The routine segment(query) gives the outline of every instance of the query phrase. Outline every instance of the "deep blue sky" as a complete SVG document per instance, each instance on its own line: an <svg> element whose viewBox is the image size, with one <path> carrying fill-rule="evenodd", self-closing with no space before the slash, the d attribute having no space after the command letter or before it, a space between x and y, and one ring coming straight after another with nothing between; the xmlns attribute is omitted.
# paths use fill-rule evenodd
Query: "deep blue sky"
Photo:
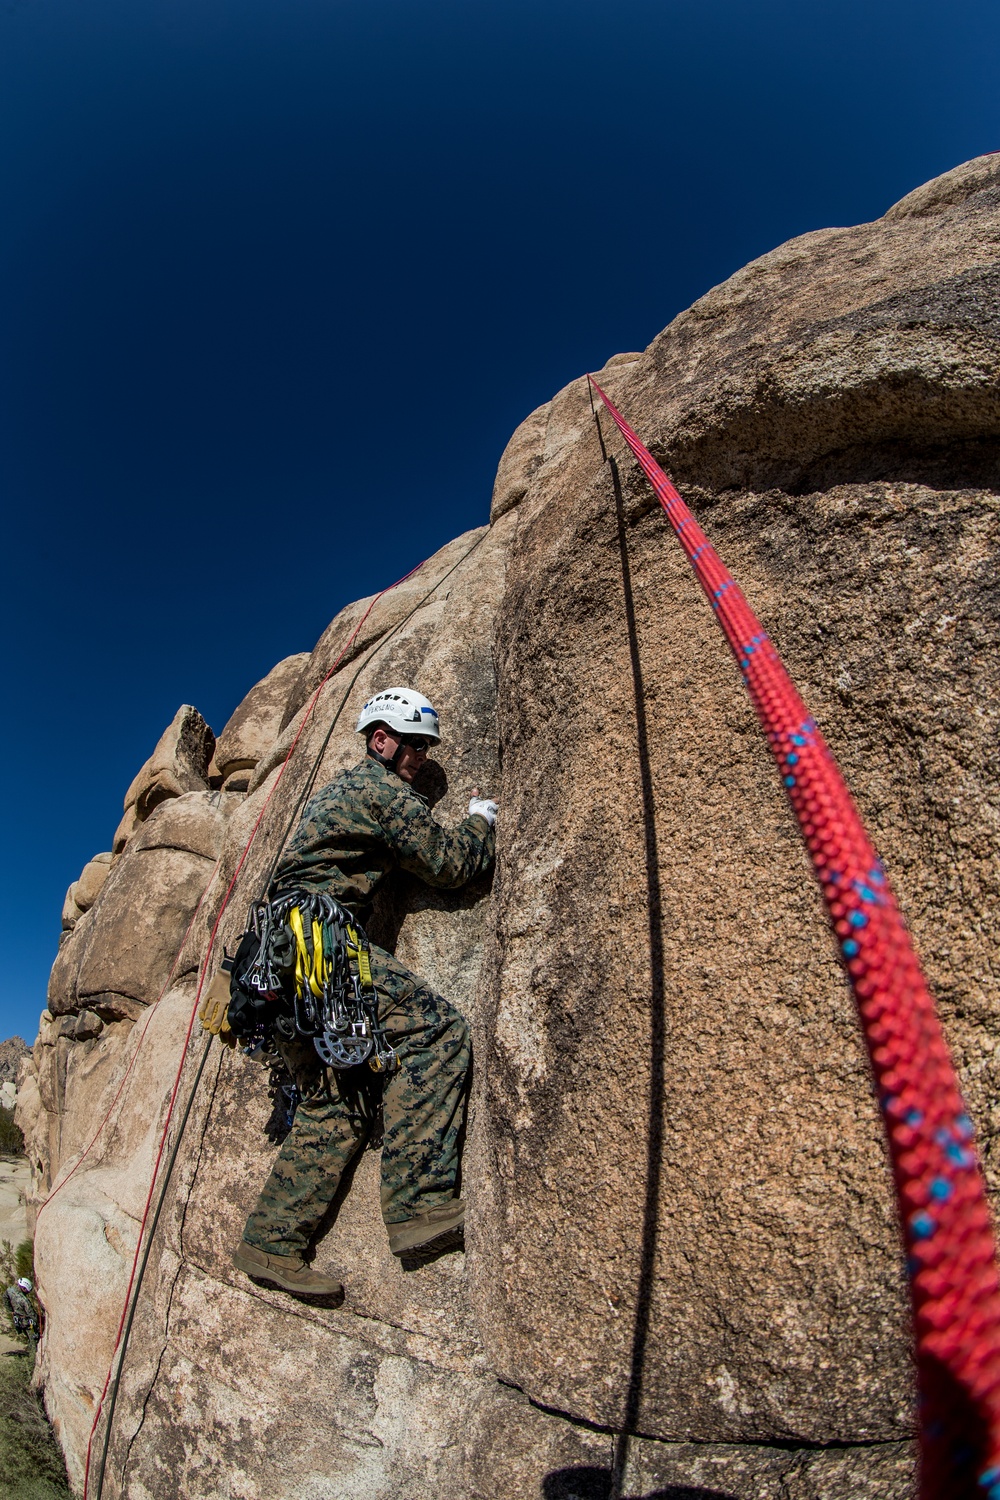
<svg viewBox="0 0 1000 1500"><path fill-rule="evenodd" d="M642 347L694 297L786 238L814 228L870 220L919 183L1000 143L997 0L503 0L0 0L0 466L6 509L3 956L0 1031L34 1037L66 887L93 853L109 847L125 788L180 702L194 702L218 731L245 691L283 654L309 648L338 607L392 580L460 531L485 520L496 462L515 424L567 381L618 351Z"/></svg>

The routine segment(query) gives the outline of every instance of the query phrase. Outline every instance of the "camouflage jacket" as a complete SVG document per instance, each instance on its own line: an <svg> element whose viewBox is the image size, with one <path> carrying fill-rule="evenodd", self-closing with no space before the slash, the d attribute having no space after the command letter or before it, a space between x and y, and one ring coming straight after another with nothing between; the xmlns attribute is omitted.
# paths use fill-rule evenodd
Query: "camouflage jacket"
<svg viewBox="0 0 1000 1500"><path fill-rule="evenodd" d="M308 800L300 822L279 863L271 886L272 896L292 888L326 892L353 910L363 923L379 882L394 868L402 868L435 887L456 888L489 869L494 859L495 833L485 818L476 814L468 816L449 832L434 820L427 799L376 760L367 756L359 765L342 773Z"/></svg>
<svg viewBox="0 0 1000 1500"><path fill-rule="evenodd" d="M23 1290L15 1283L6 1290L6 1299L16 1323L17 1322L33 1325L37 1322L37 1313L32 1303Z"/></svg>

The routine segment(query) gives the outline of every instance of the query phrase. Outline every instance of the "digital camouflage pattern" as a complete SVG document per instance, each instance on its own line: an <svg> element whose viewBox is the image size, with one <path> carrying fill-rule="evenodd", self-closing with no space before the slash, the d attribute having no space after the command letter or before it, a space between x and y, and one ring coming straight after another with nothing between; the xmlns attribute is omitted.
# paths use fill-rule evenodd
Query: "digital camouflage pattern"
<svg viewBox="0 0 1000 1500"><path fill-rule="evenodd" d="M304 1254L334 1198L345 1168L371 1135L381 1102L383 1127L381 1206L386 1225L398 1224L455 1198L470 1049L468 1027L459 1013L384 949L371 945L372 972L379 999L379 1017L401 1065L388 1080L364 1066L342 1072L324 1069L308 1043L286 1049L286 1060L303 1094L294 1122L244 1230L244 1241L272 1254ZM495 845L494 831L483 816L471 815L449 832L432 818L428 800L371 757L323 788L306 805L302 819L278 867L271 896L295 889L328 892L364 921L376 888L392 869L401 867L437 887L457 888L491 867Z"/></svg>
<svg viewBox="0 0 1000 1500"><path fill-rule="evenodd" d="M6 1290L6 1299L11 1311L15 1326L20 1331L28 1331L37 1326L38 1315L32 1302L20 1286L15 1283Z"/></svg>
<svg viewBox="0 0 1000 1500"><path fill-rule="evenodd" d="M327 893L351 909L362 923L379 884L393 868L402 868L438 888L458 888L490 868L495 854L495 831L479 814L470 815L449 832L434 820L427 799L374 759L368 756L360 765L344 772L312 796L275 872L272 895L295 889Z"/></svg>
<svg viewBox="0 0 1000 1500"><path fill-rule="evenodd" d="M372 967L387 1037L400 1058L400 1069L385 1082L365 1066L341 1072L323 1069L311 1046L287 1057L305 1097L244 1232L245 1241L273 1254L304 1254L336 1192L344 1170L371 1134L381 1094L382 1110L381 1209L386 1225L403 1222L424 1211L450 1201L454 1197L470 1047L465 1019L445 1000L434 993L385 950L372 945Z"/></svg>

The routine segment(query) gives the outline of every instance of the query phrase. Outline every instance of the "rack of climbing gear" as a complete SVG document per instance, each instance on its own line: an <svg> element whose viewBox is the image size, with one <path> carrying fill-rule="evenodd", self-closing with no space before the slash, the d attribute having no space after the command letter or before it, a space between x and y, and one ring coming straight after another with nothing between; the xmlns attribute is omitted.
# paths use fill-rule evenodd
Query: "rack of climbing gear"
<svg viewBox="0 0 1000 1500"><path fill-rule="evenodd" d="M831 753L763 627L676 489L600 386L588 378L650 482L733 651L807 845L857 1004L888 1136L907 1257L914 1320L919 1401L922 1500L1000 1500L1000 1281L984 1183L974 1144L972 1126L931 995L884 870Z"/></svg>
<svg viewBox="0 0 1000 1500"><path fill-rule="evenodd" d="M236 952L230 977L229 1026L240 1040L247 1055L261 1057L271 1050L275 1036L290 1042L295 1036L310 1039L322 1063L336 1070L348 1069L366 1063L376 1073L393 1073L398 1060L378 1020L378 998L372 977L369 940L351 913L328 894L296 890L253 904L250 923Z"/></svg>

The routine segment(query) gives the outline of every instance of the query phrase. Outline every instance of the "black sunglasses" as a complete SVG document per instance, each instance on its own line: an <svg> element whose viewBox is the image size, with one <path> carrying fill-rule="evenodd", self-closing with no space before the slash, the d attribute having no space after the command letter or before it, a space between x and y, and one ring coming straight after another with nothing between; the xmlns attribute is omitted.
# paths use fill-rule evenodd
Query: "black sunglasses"
<svg viewBox="0 0 1000 1500"><path fill-rule="evenodd" d="M426 752L430 747L433 742L421 736L401 735L397 738L399 743L419 752L421 751Z"/></svg>

